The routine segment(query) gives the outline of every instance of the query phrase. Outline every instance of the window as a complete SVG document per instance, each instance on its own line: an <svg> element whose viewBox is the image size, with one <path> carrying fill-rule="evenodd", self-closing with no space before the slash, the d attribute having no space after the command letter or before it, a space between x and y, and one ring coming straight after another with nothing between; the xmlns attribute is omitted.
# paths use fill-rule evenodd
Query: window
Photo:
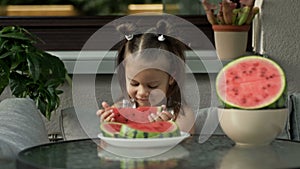
<svg viewBox="0 0 300 169"><path fill-rule="evenodd" d="M200 0L135 0L94 0L90 1L76 0L48 0L44 1L36 0L16 0L12 1L8 0L3 0L0 4L2 6L0 14L3 16L79 16L88 16L111 15L125 15L143 11L146 12L163 12L178 15L205 15ZM216 3L222 0L209 0Z"/></svg>
<svg viewBox="0 0 300 169"><path fill-rule="evenodd" d="M71 72L74 65L74 60L87 40L100 28L112 21L127 14L130 4L136 4L142 1L124 1L118 0L114 1L108 0L86 1L78 0L69 0L59 4L60 0L50 0L46 1L32 0L13 0L15 1L5 0L7 1L2 1L1 26L16 25L22 26L39 37L44 42L36 44L38 47L45 50L61 56L66 64L72 64L69 68ZM214 43L213 33L201 6L200 1L172 0L163 0L162 8L164 12L174 14L192 23L198 28ZM28 15L26 16L11 16L3 15L3 6L19 4L26 6L35 4L39 1L39 5L62 5L66 6L71 4L74 8L72 8L74 13L69 15L62 15L58 16L54 15L47 15L41 16L37 15L33 16ZM112 59L113 58L107 58L109 69L101 70L99 71L103 73L111 73L114 65ZM205 71L205 69L199 69L197 61L192 60L196 58L191 57L191 59L187 61L195 65L195 72ZM207 48L198 49L205 55L210 56L214 55L211 50L207 53ZM155 0L144 0L144 4L160 4ZM249 31L248 46L248 50L251 50L251 31ZM107 4L100 7L95 4L90 4L93 2ZM117 11L123 11L118 9L119 8L126 9L126 12L114 12ZM120 2L118 7L115 7L116 1ZM90 58L95 58L92 52ZM93 63L93 59L86 58ZM209 64L216 64L208 60ZM213 73L219 70L212 70ZM100 12L97 10L99 9L103 10ZM129 10L137 10L132 8ZM113 5L112 8L108 6ZM216 2L221 0L215 0ZM141 2L140 5L144 5Z"/></svg>

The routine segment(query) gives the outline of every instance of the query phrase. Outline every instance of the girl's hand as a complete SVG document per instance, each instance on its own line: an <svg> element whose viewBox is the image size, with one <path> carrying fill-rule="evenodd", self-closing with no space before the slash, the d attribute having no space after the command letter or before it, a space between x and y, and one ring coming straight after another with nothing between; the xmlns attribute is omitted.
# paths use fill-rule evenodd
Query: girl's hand
<svg viewBox="0 0 300 169"><path fill-rule="evenodd" d="M102 105L103 109L98 110L96 113L97 116L100 117L100 122L111 122L115 121L114 116L114 112L113 114L112 107L106 102L102 102Z"/></svg>
<svg viewBox="0 0 300 169"><path fill-rule="evenodd" d="M148 118L150 122L159 121L166 121L173 120L174 118L174 117L173 113L170 112L165 110L165 107L164 110L161 112L159 112L156 114L153 113L148 116Z"/></svg>

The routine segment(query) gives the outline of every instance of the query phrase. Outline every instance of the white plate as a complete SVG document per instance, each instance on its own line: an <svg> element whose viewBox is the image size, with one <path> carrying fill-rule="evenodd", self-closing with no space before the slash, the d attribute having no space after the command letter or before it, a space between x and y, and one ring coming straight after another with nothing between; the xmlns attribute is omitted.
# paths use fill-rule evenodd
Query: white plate
<svg viewBox="0 0 300 169"><path fill-rule="evenodd" d="M185 132L181 132L181 136L176 137L160 138L152 138L142 139L144 138L132 139L118 138L106 137L101 134L103 133L98 134L98 136L100 139L104 141L108 144L114 146L132 148L148 148L174 146L181 142L184 139L190 136L190 134Z"/></svg>

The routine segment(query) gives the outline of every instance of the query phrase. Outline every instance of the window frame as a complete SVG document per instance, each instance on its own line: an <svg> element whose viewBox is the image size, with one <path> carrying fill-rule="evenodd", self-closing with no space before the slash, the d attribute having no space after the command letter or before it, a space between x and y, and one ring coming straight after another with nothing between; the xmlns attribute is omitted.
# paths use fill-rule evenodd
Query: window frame
<svg viewBox="0 0 300 169"><path fill-rule="evenodd" d="M68 68L71 74L77 59L64 59L71 55L74 57L74 52L78 54L81 50L86 41L90 38L90 36L107 23L124 16L109 16L94 16L54 17L50 16L38 17L6 17L8 16L1 17L1 26L8 26L15 25L23 27L40 38L44 43L39 42L35 45L41 49L47 51L62 54L62 56L60 56ZM206 16L200 15L186 15L184 16L176 15L182 18L193 24L206 34L206 35L214 45L214 37L211 24L208 22ZM219 71L219 62L204 58L204 64L213 65L212 67L217 67L210 70L208 70L203 67L199 68L199 60L192 57L188 58L187 55L187 62L191 65L193 73L215 73ZM107 61L110 67L100 71L97 73L113 73L114 62L112 58L104 58L104 61ZM250 30L248 36L248 42L247 51L252 51L252 30ZM83 61L95 64L92 56ZM148 17L143 15L143 19ZM206 54L205 51L199 51Z"/></svg>

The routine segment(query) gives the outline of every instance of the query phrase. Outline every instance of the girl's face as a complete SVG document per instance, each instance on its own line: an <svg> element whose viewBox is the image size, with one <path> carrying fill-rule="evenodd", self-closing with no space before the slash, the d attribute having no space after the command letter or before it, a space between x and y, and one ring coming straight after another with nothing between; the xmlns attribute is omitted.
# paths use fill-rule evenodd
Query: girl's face
<svg viewBox="0 0 300 169"><path fill-rule="evenodd" d="M143 69L143 71L139 65L138 67L138 63L132 62L126 62L125 66L126 86L128 94L129 94L130 98L135 100L139 107L140 106L154 106L160 104L166 104L166 94L168 90L169 85L173 84L173 79L170 75L163 71L158 69L153 68Z"/></svg>

